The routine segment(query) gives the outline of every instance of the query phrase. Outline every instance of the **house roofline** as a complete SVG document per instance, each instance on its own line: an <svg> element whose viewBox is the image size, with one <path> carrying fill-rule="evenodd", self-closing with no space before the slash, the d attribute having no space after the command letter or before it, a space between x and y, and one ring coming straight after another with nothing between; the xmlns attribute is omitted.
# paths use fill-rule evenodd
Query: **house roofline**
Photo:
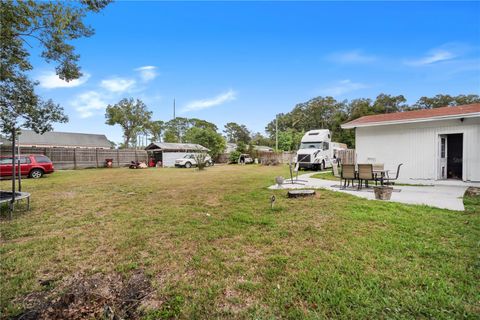
<svg viewBox="0 0 480 320"><path fill-rule="evenodd" d="M410 123L414 123L427 122L441 120L448 120L465 118L469 118L480 117L480 112L476 112L474 113L470 113L450 115L422 118L406 119L387 121L368 122L362 123L354 123L355 120L341 125L341 129L353 129L359 127L366 127L377 126L390 125Z"/></svg>

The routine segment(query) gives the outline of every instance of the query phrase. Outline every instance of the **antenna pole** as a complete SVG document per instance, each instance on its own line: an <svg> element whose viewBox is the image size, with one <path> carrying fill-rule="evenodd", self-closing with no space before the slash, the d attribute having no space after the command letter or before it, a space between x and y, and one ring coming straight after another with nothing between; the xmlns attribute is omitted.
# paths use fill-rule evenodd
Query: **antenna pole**
<svg viewBox="0 0 480 320"><path fill-rule="evenodd" d="M275 127L276 129L275 128L276 140L276 150L278 153L278 115L276 115L275 123Z"/></svg>
<svg viewBox="0 0 480 320"><path fill-rule="evenodd" d="M176 117L175 110L176 105L175 107L175 97L173 100L173 119L177 118Z"/></svg>

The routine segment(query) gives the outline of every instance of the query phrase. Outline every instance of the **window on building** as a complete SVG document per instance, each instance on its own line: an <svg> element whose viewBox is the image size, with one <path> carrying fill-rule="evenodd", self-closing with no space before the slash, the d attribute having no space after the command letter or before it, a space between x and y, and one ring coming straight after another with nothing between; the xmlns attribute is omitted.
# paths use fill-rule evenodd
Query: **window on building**
<svg viewBox="0 0 480 320"><path fill-rule="evenodd" d="M442 136L441 141L441 158L445 158L446 156L446 138L443 138Z"/></svg>

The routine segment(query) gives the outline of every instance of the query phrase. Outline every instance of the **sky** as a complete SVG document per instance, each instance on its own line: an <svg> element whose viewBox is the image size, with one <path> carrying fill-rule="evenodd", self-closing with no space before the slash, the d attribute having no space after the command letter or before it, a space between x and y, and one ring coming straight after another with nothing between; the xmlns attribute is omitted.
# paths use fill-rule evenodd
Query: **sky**
<svg viewBox="0 0 480 320"><path fill-rule="evenodd" d="M153 119L168 121L173 117L173 101L175 97L177 116L205 119L216 124L221 131L227 122L245 124L251 131L263 133L266 125L279 113L287 113L297 104L318 96L332 96L337 99L374 98L380 93L402 94L413 104L419 97L440 94L480 94L480 2L196 2L116 1L98 14L90 14L85 21L95 29L95 35L72 42L80 56L83 78L66 83L54 75L54 65L46 63L36 53L30 58L34 66L31 76L40 82L37 91L43 98L51 98L64 108L70 119L69 123L55 125L55 131L95 133L106 134L109 139L118 142L123 141L121 127L105 125L105 107L127 97L140 98L153 113Z"/></svg>

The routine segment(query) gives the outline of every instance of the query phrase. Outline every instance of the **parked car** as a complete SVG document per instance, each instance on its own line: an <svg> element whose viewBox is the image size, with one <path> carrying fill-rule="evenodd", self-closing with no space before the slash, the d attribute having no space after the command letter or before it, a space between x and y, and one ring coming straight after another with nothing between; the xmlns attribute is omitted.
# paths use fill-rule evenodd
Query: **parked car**
<svg viewBox="0 0 480 320"><path fill-rule="evenodd" d="M254 162L253 158L248 154L242 154L239 156L238 163L241 164L250 164Z"/></svg>
<svg viewBox="0 0 480 320"><path fill-rule="evenodd" d="M36 179L41 178L45 174L49 174L54 172L54 167L52 162L47 156L43 155L22 155L18 158L20 161L20 171L22 176L27 176ZM12 156L0 156L0 176L3 177L12 175ZM18 163L16 167L16 172L18 172Z"/></svg>
<svg viewBox="0 0 480 320"><path fill-rule="evenodd" d="M181 167L190 168L193 166L197 166L197 161L194 154L187 154L182 158L175 160L175 167ZM206 166L212 166L213 164L211 157L207 155L205 159L206 163Z"/></svg>

